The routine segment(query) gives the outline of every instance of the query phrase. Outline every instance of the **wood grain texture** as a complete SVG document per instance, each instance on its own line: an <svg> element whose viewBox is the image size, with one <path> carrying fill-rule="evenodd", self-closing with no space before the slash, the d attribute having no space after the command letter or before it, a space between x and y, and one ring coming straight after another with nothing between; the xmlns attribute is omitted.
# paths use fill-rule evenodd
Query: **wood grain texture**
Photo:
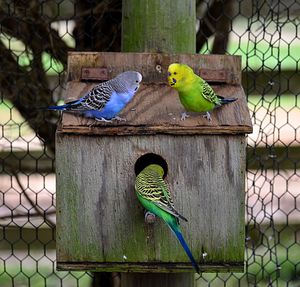
<svg viewBox="0 0 300 287"><path fill-rule="evenodd" d="M160 53L164 52L189 53L196 53L196 0L183 1L165 0L124 0L122 7L122 52L138 52L142 51L149 52L156 52Z"/></svg>
<svg viewBox="0 0 300 287"><path fill-rule="evenodd" d="M169 65L175 62L184 63L193 68L195 72L199 74L200 69L216 71L227 71L226 83L229 84L237 85L241 84L241 56L221 55L210 55L188 54L145 53L132 53L110 52L69 52L68 57L68 81L80 81L82 73L81 69L84 67L92 67L107 68L108 78L112 78L120 73L129 70L138 70L143 76L143 83L167 83L167 70Z"/></svg>
<svg viewBox="0 0 300 287"><path fill-rule="evenodd" d="M59 261L57 264L57 270L64 271L78 271L82 270L94 272L122 272L128 274L132 272L141 273L151 273L155 274L164 273L184 273L188 275L187 272L191 272L194 276L194 270L190 268L190 263L179 263L151 262L144 263L144 262L133 263L115 262L68 262ZM219 272L225 273L234 272L244 272L243 262L239 262L235 263L223 263L211 264L201 263L201 272L206 272L210 273Z"/></svg>
<svg viewBox="0 0 300 287"><path fill-rule="evenodd" d="M80 81L82 67L94 65L107 68L108 74L110 78L125 70L137 70L143 74L143 83L133 99L122 112L120 116L126 118L127 122L119 122L105 123L99 122L69 113L63 113L61 131L67 133L109 135L148 134L164 133L171 134L243 134L252 132L252 126L244 92L240 84L240 58L232 56L173 55L141 53L71 53L69 57L69 80L66 95L66 101L77 99L84 95L95 83ZM184 109L179 100L177 92L166 84L166 71L171 62L184 62L193 67L195 71L202 67L211 71L226 71L226 83L215 85L211 84L217 93L225 97L237 97L237 101L213 111L211 123L197 113L189 113L190 117L184 121L180 121L180 116Z"/></svg>
<svg viewBox="0 0 300 287"><path fill-rule="evenodd" d="M67 133L90 134L108 135L145 134L168 133L167 134L230 134L247 133L252 132L252 127L246 102L242 89L237 86L214 86L215 91L226 97L238 97L237 101L222 107L212 112L212 122L209 122L198 113L189 113L190 117L184 121L180 121L181 114L184 110L179 100L177 92L170 87L164 84L143 84L134 98L122 112L120 116L126 119L126 122L120 122L114 121L110 123L96 122L92 119L87 119L80 116L69 113L63 113L61 131ZM91 88L91 84L79 83L72 82L72 87L68 88L68 94L79 97Z"/></svg>
<svg viewBox="0 0 300 287"><path fill-rule="evenodd" d="M146 0L142 1L136 0L124 0L122 3L122 52L165 52L178 53L182 52L195 53L195 39L196 29L195 25L196 15L196 5L195 0L182 1L164 0ZM122 280L123 285L135 286L138 281L141 286L145 286L151 282L155 287L161 278L160 274L153 273L143 280L139 274L127 275L123 273ZM192 276L190 274L180 275L182 286L192 286L190 281ZM168 276L168 282L171 286L175 285L179 276ZM158 73L162 73L162 68L160 64L156 64L155 69Z"/></svg>
<svg viewBox="0 0 300 287"><path fill-rule="evenodd" d="M244 218L245 136L217 135L194 136L190 135L148 135L115 137L105 136L84 136L58 133L56 155L57 170L57 266L63 268L67 266L75 270L79 265L81 269L95 270L118 271L152 272L193 271L184 251L164 223L158 221L153 225L145 225L143 211L134 193L134 164L139 157L148 152L158 153L167 161L169 168L168 180L174 197L175 206L189 221L181 225L185 237L193 253L205 270L242 270L244 257ZM208 254L203 261L202 251Z"/></svg>

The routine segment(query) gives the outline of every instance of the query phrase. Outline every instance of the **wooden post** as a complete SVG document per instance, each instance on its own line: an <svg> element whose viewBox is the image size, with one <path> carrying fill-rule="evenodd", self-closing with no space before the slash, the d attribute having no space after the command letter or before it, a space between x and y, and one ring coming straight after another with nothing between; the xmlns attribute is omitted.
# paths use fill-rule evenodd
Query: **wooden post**
<svg viewBox="0 0 300 287"><path fill-rule="evenodd" d="M122 13L122 52L146 52L169 53L195 53L196 45L196 12L195 14L196 5L195 0L176 1L172 0L123 0Z"/></svg>
<svg viewBox="0 0 300 287"><path fill-rule="evenodd" d="M146 52L169 53L195 53L196 45L196 5L195 0L178 1L170 0L123 0L122 7L122 52ZM140 287L151 286L162 286L166 287L170 286L174 287L179 286L194 286L194 273L188 273L169 274L159 273L145 274L131 273L121 273L121 287L134 286Z"/></svg>

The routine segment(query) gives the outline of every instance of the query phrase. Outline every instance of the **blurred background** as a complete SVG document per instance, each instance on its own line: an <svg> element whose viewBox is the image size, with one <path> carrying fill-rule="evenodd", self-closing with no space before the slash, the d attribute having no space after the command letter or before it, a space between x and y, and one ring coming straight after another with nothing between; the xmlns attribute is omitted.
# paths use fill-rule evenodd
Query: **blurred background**
<svg viewBox="0 0 300 287"><path fill-rule="evenodd" d="M56 272L55 237L55 130L59 114L40 109L49 105L60 103L64 90L68 51L121 51L121 29L122 7L121 0L1 0L0 5L0 202L0 287L13 286L106 286L96 282L94 274L86 272ZM243 82L255 131L247 138L247 154L246 203L245 226L246 230L245 273L203 273L196 286L300 286L300 94L300 76L299 71L300 49L300 0L197 0L197 52L204 54L227 54L242 56Z"/></svg>

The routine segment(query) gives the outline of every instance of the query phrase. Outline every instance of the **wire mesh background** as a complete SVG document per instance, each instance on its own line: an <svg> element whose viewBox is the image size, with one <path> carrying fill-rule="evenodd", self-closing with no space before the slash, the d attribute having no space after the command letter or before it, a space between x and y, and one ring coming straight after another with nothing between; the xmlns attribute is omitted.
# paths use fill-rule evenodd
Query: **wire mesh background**
<svg viewBox="0 0 300 287"><path fill-rule="evenodd" d="M65 1L11 1L0 1L0 49L1 53L0 68L1 95L0 112L0 161L1 165L0 184L0 286L92 286L93 274L85 272L56 272L55 267L55 198L54 135L57 119L57 114L45 112L38 108L59 102L64 88L64 79L68 50L120 51L121 1ZM258 1L243 0L235 1L201 1L197 2L197 53L226 53L242 56L243 72L243 85L246 92L255 132L248 136L247 159L246 222L245 273L203 274L197 282L197 286L300 286L300 197L298 192L300 185L300 151L299 54L300 48L299 33L300 1Z"/></svg>

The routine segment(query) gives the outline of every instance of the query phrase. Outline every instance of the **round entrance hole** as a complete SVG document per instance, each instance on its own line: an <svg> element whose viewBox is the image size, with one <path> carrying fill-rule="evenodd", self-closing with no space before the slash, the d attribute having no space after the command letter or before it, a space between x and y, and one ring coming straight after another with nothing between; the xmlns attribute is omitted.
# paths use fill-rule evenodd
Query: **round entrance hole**
<svg viewBox="0 0 300 287"><path fill-rule="evenodd" d="M161 156L157 154L153 153L147 153L138 158L136 162L134 167L135 171L136 176L137 175L146 167L151 164L157 164L161 166L164 170L164 174L163 178L165 178L167 176L168 170L168 166L166 160Z"/></svg>

